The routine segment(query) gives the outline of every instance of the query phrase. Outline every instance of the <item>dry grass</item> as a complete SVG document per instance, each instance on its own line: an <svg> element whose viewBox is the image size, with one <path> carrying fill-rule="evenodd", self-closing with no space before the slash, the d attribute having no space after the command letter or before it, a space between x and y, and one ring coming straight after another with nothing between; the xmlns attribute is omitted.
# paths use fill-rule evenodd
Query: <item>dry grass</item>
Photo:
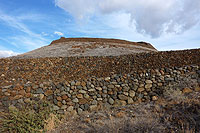
<svg viewBox="0 0 200 133"><path fill-rule="evenodd" d="M66 119L61 123L60 119L58 119L58 116L53 113L49 105L45 103L38 103L39 105L36 110L33 110L34 107L30 106L24 110L19 110L11 106L9 109L11 111L8 113L2 113L0 114L5 119L1 120L0 132L37 132L60 133L91 133L95 132L100 133L133 133L137 132L142 133L195 133L200 132L200 92L193 92L188 94L184 94L179 90L174 89L170 89L164 93L164 97L157 100L159 101L144 103L142 103L120 107L105 108L104 106L98 111L89 112L85 112L79 116L69 114L63 118ZM56 126L59 124L59 127Z"/></svg>
<svg viewBox="0 0 200 133"><path fill-rule="evenodd" d="M66 122L52 132L55 133L91 133L95 132L100 133L133 133L137 132L142 133L172 133L170 132L179 133L193 133L200 132L200 93L196 92L189 94L184 94L177 90L170 90L168 94L166 93L165 99L160 99L155 102L144 103L122 107L117 107L109 109L103 109L99 111L83 114L82 115L72 119L66 117Z"/></svg>

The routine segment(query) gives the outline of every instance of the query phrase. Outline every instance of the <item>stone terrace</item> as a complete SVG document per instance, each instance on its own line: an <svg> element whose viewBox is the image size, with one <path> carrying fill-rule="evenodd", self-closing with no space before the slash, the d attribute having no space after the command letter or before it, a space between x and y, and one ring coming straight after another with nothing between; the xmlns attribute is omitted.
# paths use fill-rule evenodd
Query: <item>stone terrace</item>
<svg viewBox="0 0 200 133"><path fill-rule="evenodd" d="M0 107L8 107L9 105L13 105L17 107L30 103L33 101L43 100L47 100L54 104L54 108L58 113L62 113L76 111L78 114L84 111L93 110L99 107L103 104L107 106L122 106L128 104L133 104L138 101L143 101L156 100L163 95L163 91L172 87L178 87L183 92L199 91L200 83L200 49L194 49L192 50L174 51L151 53L146 53L120 56L98 57L77 57L55 58L20 59L1 59L0 62Z"/></svg>

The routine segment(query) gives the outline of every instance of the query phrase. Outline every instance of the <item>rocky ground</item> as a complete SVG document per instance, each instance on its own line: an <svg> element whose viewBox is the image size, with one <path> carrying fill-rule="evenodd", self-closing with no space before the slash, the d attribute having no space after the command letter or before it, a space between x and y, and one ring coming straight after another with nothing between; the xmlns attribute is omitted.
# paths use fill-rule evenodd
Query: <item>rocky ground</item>
<svg viewBox="0 0 200 133"><path fill-rule="evenodd" d="M143 42L137 43L120 40L109 39L85 38L63 38L53 41L50 45L18 56L0 60L0 100L0 123L5 131L13 131L24 132L28 131L39 132L43 130L50 132L60 133L68 132L72 133L77 132L135 132L200 132L200 99L199 95L200 91L200 49L158 52L152 45ZM51 104L51 110L45 110L39 106L42 105L47 106ZM63 123L55 129L55 121L59 121ZM7 121L6 123L2 122L4 117ZM14 112L9 109L14 107ZM47 100L50 103L42 103Z"/></svg>
<svg viewBox="0 0 200 133"><path fill-rule="evenodd" d="M141 133L172 133L170 132L179 133L185 132L188 133L195 133L200 132L200 97L199 92L187 93L181 93L177 90L174 90L170 93L165 93L165 97L162 98L155 102L150 102L131 105L124 106L120 107L114 107L109 109L107 108L103 108L99 111L95 111L90 113L85 113L79 116L75 114L66 115L66 116L62 124L55 129L48 132L51 133L94 133L92 132L101 133L117 133L115 132L122 133L136 133L134 132Z"/></svg>
<svg viewBox="0 0 200 133"><path fill-rule="evenodd" d="M58 57L85 56L115 56L131 54L135 53L148 52L157 52L157 51L151 44L143 42L138 42L140 43L126 41L122 40L113 39L83 38L61 38L61 39L53 41L49 46L45 46L27 53L13 57L11 58L31 58Z"/></svg>

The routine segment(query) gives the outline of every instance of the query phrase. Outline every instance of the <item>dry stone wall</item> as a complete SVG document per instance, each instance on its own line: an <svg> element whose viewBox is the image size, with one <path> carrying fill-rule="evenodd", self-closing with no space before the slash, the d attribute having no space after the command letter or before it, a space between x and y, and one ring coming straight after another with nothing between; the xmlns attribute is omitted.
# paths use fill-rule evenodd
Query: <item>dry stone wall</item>
<svg viewBox="0 0 200 133"><path fill-rule="evenodd" d="M13 105L17 107L23 106L31 103L35 101L47 100L54 104L54 110L60 113L75 111L79 113L86 111L93 110L100 107L100 105L104 105L108 107L113 106L121 106L134 103L140 101L145 101L156 100L163 95L163 92L167 89L176 87L183 91L192 91L192 89L199 90L200 80L200 49L193 50L177 51L130 55L115 57L81 57L60 58L26 59L15 60L9 59L0 59L0 107L4 109L10 105ZM188 90L185 90L187 86Z"/></svg>

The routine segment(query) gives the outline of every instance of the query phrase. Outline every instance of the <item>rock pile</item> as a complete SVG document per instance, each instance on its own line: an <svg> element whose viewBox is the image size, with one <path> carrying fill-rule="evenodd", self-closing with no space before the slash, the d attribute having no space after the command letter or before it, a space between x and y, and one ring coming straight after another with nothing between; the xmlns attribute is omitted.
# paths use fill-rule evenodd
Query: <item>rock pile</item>
<svg viewBox="0 0 200 133"><path fill-rule="evenodd" d="M102 105L109 107L112 106L121 106L134 103L140 101L145 101L156 100L163 95L163 92L170 88L178 87L183 93L189 93L194 90L198 92L200 83L200 49L195 49L193 50L175 51L151 53L145 53L119 56L99 57L78 57L48 58L26 59L0 59L0 109L12 105L18 107L41 100L47 100L54 104L54 110L60 113L76 111L78 113L89 110L93 110L97 109Z"/></svg>
<svg viewBox="0 0 200 133"><path fill-rule="evenodd" d="M112 73L119 74L128 74L134 72L141 73L147 69L155 69L175 67L181 67L191 65L200 65L200 49L193 49L195 50L172 51L168 52L146 53L127 55L120 56L98 57L76 57L48 58L26 59L0 59L0 87L3 86L15 84L19 83L20 84L26 84L27 82L31 82L37 84L47 81L58 82L74 80L86 79L92 77L92 76L97 77L109 77Z"/></svg>
<svg viewBox="0 0 200 133"><path fill-rule="evenodd" d="M199 78L200 80L200 72L199 74L200 67L197 65L190 65L192 66L180 67L176 67L156 69L148 69L141 72L135 72L127 74L112 74L108 77L103 77L99 78L93 76L87 79L66 81L59 82L45 81L39 84L28 82L22 85L20 84L15 84L7 86L1 86L0 92L0 103L4 107L8 107L9 105L13 105L17 107L23 106L32 102L42 100L47 100L54 104L54 109L59 113L71 112L75 111L79 114L85 111L91 111L97 109L102 105L107 107L116 106L123 106L129 104L133 104L139 101L154 101L161 97L166 89L168 89L171 87L179 87L181 91L185 92L185 87L190 88L190 90L194 89L200 85Z"/></svg>

